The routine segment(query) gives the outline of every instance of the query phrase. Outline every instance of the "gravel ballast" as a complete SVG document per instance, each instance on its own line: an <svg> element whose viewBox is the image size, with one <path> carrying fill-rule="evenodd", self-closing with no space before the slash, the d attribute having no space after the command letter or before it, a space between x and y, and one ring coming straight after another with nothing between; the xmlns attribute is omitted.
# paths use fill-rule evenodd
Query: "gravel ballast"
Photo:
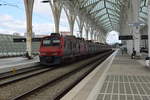
<svg viewBox="0 0 150 100"><path fill-rule="evenodd" d="M75 69L79 67L83 64L87 63L92 60L97 58L100 56L95 56L97 57L93 57L79 62L77 62L74 64L68 65L64 67L58 67L58 68L48 72L43 73L39 75L32 77L19 81L3 86L0 87L0 100L8 100L19 95L31 90L32 88L33 90L33 88L48 82L50 80L56 79L55 78L60 76L64 74L65 73L70 72L70 71Z"/></svg>

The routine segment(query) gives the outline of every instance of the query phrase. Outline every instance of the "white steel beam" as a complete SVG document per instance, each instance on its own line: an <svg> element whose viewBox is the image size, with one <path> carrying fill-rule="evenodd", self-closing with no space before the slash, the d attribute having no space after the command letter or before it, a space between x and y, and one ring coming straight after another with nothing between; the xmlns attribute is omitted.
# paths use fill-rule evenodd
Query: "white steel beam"
<svg viewBox="0 0 150 100"><path fill-rule="evenodd" d="M28 57L28 58L32 58L32 32L33 34L32 29L32 16L33 8L34 0L24 0L25 9L26 13L26 30L27 28L26 33L26 47L27 51L26 49Z"/></svg>
<svg viewBox="0 0 150 100"><path fill-rule="evenodd" d="M51 9L52 9L54 21L55 23L55 32L58 33L59 33L59 26L61 13L62 8L62 4L58 1L54 0L51 0L49 1L50 5Z"/></svg>
<svg viewBox="0 0 150 100"><path fill-rule="evenodd" d="M133 26L133 32L134 46L134 50L136 51L136 55L139 56L140 56L140 42L141 38L140 40L141 34L139 32L140 26L141 25L137 26ZM138 23L139 21L139 12L140 4L140 0L132 0L133 13L132 11L133 15L133 23Z"/></svg>
<svg viewBox="0 0 150 100"><path fill-rule="evenodd" d="M148 57L150 57L150 0L148 2Z"/></svg>
<svg viewBox="0 0 150 100"><path fill-rule="evenodd" d="M65 11L68 19L70 30L71 35L73 35L74 29L74 27L76 16L71 10L64 8Z"/></svg>

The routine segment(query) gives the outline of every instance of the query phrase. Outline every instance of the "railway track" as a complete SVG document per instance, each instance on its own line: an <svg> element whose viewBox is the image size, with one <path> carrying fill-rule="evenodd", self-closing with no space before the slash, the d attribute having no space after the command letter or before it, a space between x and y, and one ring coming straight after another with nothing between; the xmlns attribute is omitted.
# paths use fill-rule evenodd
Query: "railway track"
<svg viewBox="0 0 150 100"><path fill-rule="evenodd" d="M44 96L46 93L50 93L52 94L48 94L40 99L38 100L50 100L58 99L61 97L72 88L89 73L96 67L96 65L103 61L106 57L107 54L107 56L112 53L110 52L108 52L101 55L84 60L70 65L59 67L45 68L40 70L36 70L33 72L28 72L23 74L19 74L15 76L16 77L12 79L14 80L13 82L11 77L0 78L3 80L1 81L0 82L0 100L23 100L21 99L28 100L35 100L36 96L33 95L37 95L38 99L41 92ZM50 98L48 99L44 99L44 97ZM61 88L57 88L61 86L63 87ZM72 79L72 81L68 81L71 79ZM46 91L50 91L51 92L46 92ZM104 59L99 59L102 58ZM11 81L8 80L10 79Z"/></svg>
<svg viewBox="0 0 150 100"><path fill-rule="evenodd" d="M1 79L0 82L0 86L2 86L13 83L14 82L16 82L27 78L32 77L39 74L49 71L54 69L56 68L53 67L49 68L37 68L36 70L36 68L32 70L26 71L22 73L18 73L11 76L3 77L0 78Z"/></svg>
<svg viewBox="0 0 150 100"><path fill-rule="evenodd" d="M6 78L7 78L18 75L24 73L29 72L35 70L41 69L41 67L37 67L33 66L34 67L25 68L17 70L14 74L13 71L2 73L0 75L0 80Z"/></svg>
<svg viewBox="0 0 150 100"><path fill-rule="evenodd" d="M45 100L57 100L59 99L64 95L78 83L86 76L92 71L103 61L107 58L110 53L106 53L100 56L101 59L98 58L91 61L91 62L81 65L81 67L75 69L69 72L68 72L61 76L49 81L46 83L34 88L34 89L31 90L23 94L19 95L14 98L11 99L14 100L34 100L42 98L40 99ZM59 91L55 92L57 93L52 93L53 91L54 87L58 87L64 85L64 82L68 85L64 87L66 88L62 88L60 89L59 87ZM70 81L69 84L67 82L71 79L75 79L74 81ZM49 94L51 93L54 95ZM43 94L42 96L40 95Z"/></svg>

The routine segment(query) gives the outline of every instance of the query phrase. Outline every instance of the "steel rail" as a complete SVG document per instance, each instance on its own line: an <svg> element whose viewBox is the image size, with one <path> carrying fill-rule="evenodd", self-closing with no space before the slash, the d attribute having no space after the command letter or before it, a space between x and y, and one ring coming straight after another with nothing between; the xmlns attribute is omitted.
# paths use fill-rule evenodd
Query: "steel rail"
<svg viewBox="0 0 150 100"><path fill-rule="evenodd" d="M86 68L86 67L91 65L95 63L95 61L97 66L99 63L97 63L97 60L101 59L100 60L100 61L104 60L105 57L106 59L106 55L108 55L112 53L112 51L110 51L105 53L104 53L99 56L98 58L94 59L91 61L85 64L81 65L81 67L79 68L77 68L72 71L66 73L61 76L55 78L55 79L48 81L48 82L38 86L32 89L31 90L24 93L20 94L17 96L10 99L11 100L20 100L25 97L26 97L31 94L42 89L47 86L55 83L57 84L57 82L59 82L61 80L65 79L70 76L83 69ZM68 91L76 84L87 75L93 70L96 68L96 65L93 69L92 67L92 70L88 71L86 74L81 77L81 79L79 79L77 83L76 81L73 85L69 86L67 90L60 94L57 94L59 95L55 98L57 99L61 97Z"/></svg>

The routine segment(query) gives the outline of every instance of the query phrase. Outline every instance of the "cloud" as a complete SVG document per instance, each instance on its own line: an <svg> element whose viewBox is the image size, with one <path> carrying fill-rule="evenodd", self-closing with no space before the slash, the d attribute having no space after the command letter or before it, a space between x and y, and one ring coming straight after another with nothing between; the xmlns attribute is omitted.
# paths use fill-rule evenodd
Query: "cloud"
<svg viewBox="0 0 150 100"><path fill-rule="evenodd" d="M12 34L12 33L16 32L21 33L22 36L26 31L26 23L25 19L24 21L22 20L18 20L13 17L9 15L5 15L1 14L0 17L0 33ZM52 23L48 23L49 22L45 23L33 23L33 32L36 34L48 34L52 32L54 32L54 24ZM60 31L69 31L69 27L61 26L60 27Z"/></svg>
<svg viewBox="0 0 150 100"><path fill-rule="evenodd" d="M119 33L115 31L112 31L108 33L106 41L108 44L122 43L121 42L120 40L118 40Z"/></svg>
<svg viewBox="0 0 150 100"><path fill-rule="evenodd" d="M34 8L33 13L39 14L45 16L49 16L51 20L50 26L54 27L52 26L54 25L53 14L49 3L41 3L42 0L36 0L34 4ZM69 31L69 25L67 17L65 13L64 9L62 9L60 21L60 30L63 31Z"/></svg>
<svg viewBox="0 0 150 100"><path fill-rule="evenodd" d="M49 4L43 3L40 2L43 0L35 0L34 8L33 13L36 15L34 16L33 17L34 21L33 22L33 32L35 32L35 34L48 34L52 32L54 32L54 26L53 15ZM16 19L16 17L15 13L14 15L10 14L7 14L3 12L3 13L0 14L0 33L9 34L11 34L15 32L20 33L23 35L26 31L26 20L23 18L21 18L22 16L18 17L20 16L17 17L19 19ZM60 31L70 31L69 26L68 20L66 15L64 11L62 10L60 22ZM77 32L76 29L77 29L76 24L74 30L76 32ZM40 20L43 18L45 20ZM25 16L25 15L23 16L24 18ZM48 19L49 17L50 19L50 20ZM11 12L11 9L10 10ZM37 16L39 17L36 17Z"/></svg>
<svg viewBox="0 0 150 100"><path fill-rule="evenodd" d="M47 23L43 23L39 24L40 23L34 23L33 26L33 30L35 33L36 34L48 34L54 31L54 24L50 23L52 24Z"/></svg>
<svg viewBox="0 0 150 100"><path fill-rule="evenodd" d="M51 16L52 14L51 8L49 4L50 3L44 3L40 2L43 0L35 0L34 4L33 13L41 14L44 15L42 14L46 15Z"/></svg>
<svg viewBox="0 0 150 100"><path fill-rule="evenodd" d="M10 34L17 31L22 32L24 32L25 28L25 21L17 20L12 17L12 16L4 14L0 14L0 33L9 33Z"/></svg>

